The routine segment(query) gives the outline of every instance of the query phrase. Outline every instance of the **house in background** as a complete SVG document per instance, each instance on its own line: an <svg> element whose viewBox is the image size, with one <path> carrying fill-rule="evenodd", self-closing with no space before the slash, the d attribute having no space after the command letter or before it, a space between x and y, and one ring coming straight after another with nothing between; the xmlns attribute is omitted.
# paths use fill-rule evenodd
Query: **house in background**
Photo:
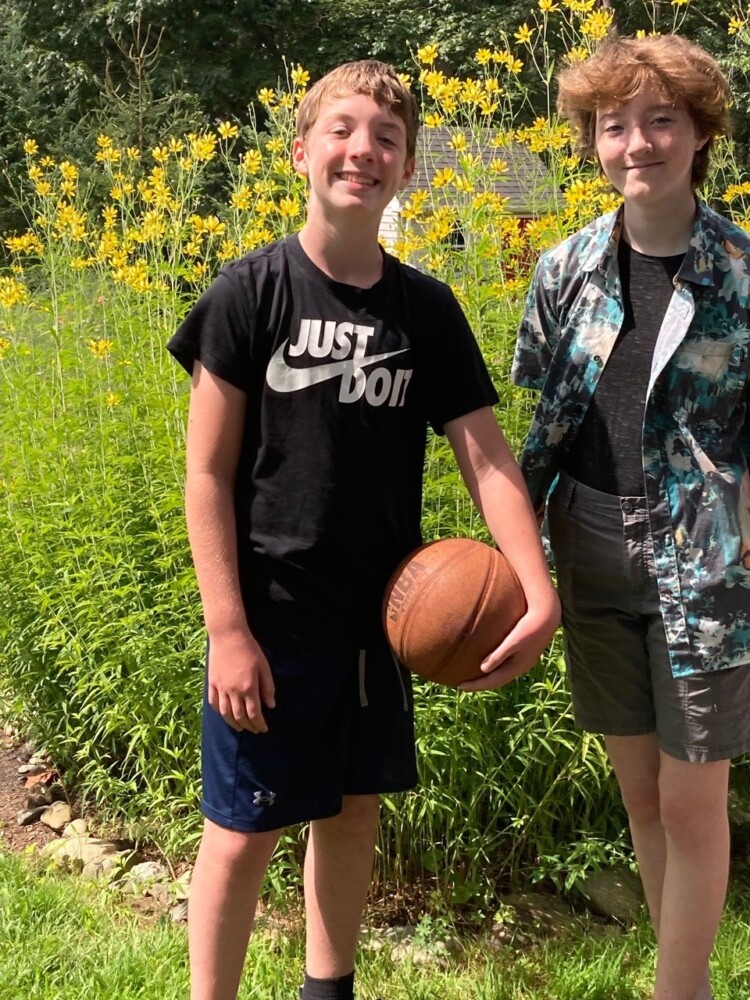
<svg viewBox="0 0 750 1000"><path fill-rule="evenodd" d="M380 228L380 240L387 247L391 247L399 237L402 225L400 210L414 193L421 190L432 190L434 176L440 171L453 170L459 177L463 172L460 159L468 154L479 155L483 161L482 186L470 194L451 189L451 199L458 203L463 198L471 197L480 191L496 193L507 199L506 212L523 220L530 220L555 210L557 192L551 177L541 157L522 144L516 143L499 147L491 145L498 132L487 128L478 133L468 133L466 149L456 150L452 144L455 130L439 127L422 129L417 142L415 171L406 188L395 196L385 210ZM491 165L493 161L504 161L508 168L502 172L493 172ZM452 241L465 242L465 235L457 232Z"/></svg>

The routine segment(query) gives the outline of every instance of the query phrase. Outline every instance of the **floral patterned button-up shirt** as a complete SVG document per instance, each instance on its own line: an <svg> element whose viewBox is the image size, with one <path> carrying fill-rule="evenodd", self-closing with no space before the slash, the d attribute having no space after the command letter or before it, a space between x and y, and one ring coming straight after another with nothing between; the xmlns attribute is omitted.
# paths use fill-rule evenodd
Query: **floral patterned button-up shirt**
<svg viewBox="0 0 750 1000"><path fill-rule="evenodd" d="M750 664L750 236L699 201L690 245L674 282L674 291L658 335L647 391L642 440L643 470L660 599L674 677ZM521 461L534 506L541 511L578 430L622 325L624 313L617 258L621 224L621 211L603 216L539 259L520 329L512 372L515 384L542 391Z"/></svg>

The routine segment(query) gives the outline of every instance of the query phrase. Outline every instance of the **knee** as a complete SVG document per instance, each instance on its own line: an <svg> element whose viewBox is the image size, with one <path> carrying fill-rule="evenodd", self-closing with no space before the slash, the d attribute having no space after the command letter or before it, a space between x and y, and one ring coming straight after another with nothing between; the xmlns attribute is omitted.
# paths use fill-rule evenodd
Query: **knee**
<svg viewBox="0 0 750 1000"><path fill-rule="evenodd" d="M343 797L341 811L337 816L332 818L333 823L340 828L344 827L351 832L368 832L376 825L379 815L380 799L378 795L347 795Z"/></svg>
<svg viewBox="0 0 750 1000"><path fill-rule="evenodd" d="M698 801L678 794L663 793L661 800L661 821L666 835L672 843L680 847L700 849L706 845L716 843L719 837L728 827L726 803Z"/></svg>
<svg viewBox="0 0 750 1000"><path fill-rule="evenodd" d="M652 823L661 821L661 806L658 783L654 781L635 784L628 788L621 788L622 797L630 822L638 824Z"/></svg>
<svg viewBox="0 0 750 1000"><path fill-rule="evenodd" d="M279 830L259 833L246 833L221 827L207 820L204 826L199 855L202 859L209 860L212 867L233 871L245 868L253 868L266 862L273 850L279 835Z"/></svg>

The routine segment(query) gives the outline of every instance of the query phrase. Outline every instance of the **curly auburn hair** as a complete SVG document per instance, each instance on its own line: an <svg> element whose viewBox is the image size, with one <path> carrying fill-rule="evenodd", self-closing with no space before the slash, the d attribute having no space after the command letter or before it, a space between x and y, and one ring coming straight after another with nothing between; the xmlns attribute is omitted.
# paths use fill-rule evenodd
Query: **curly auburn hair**
<svg viewBox="0 0 750 1000"><path fill-rule="evenodd" d="M579 153L596 161L596 119L598 109L627 102L652 86L669 104L687 109L699 135L707 138L707 142L693 156L692 182L695 189L705 181L708 171L710 149L715 138L729 130L728 106L730 99L729 84L715 59L699 46L676 34L638 38L611 34L587 60L562 69L558 77L558 111L571 122L577 135Z"/></svg>

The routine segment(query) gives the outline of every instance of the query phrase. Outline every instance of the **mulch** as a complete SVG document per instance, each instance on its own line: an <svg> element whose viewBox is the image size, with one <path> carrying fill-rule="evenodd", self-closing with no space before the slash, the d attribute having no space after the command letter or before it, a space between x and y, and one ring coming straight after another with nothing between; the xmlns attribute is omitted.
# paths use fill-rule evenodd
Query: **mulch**
<svg viewBox="0 0 750 1000"><path fill-rule="evenodd" d="M21 828L17 822L17 814L26 807L27 791L25 786L26 776L18 774L18 768L28 760L29 751L24 742L14 737L0 734L0 848L13 853L22 853L31 845L35 845L37 849L57 838L57 834L40 822Z"/></svg>

